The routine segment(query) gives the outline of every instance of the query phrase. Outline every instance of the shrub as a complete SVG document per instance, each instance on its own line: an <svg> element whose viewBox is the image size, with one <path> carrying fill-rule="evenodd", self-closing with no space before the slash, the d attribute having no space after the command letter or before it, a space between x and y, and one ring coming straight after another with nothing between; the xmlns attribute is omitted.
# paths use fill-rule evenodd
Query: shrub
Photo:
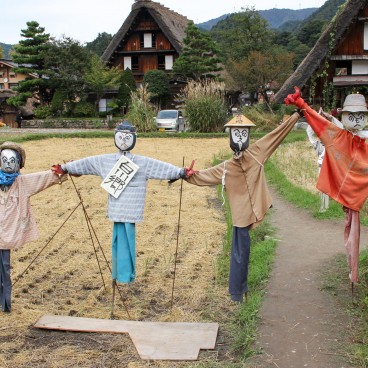
<svg viewBox="0 0 368 368"><path fill-rule="evenodd" d="M189 124L192 131L204 132L204 133L220 131L223 131L223 126L227 119L227 111L224 94L224 85L225 84L213 81L200 82L190 81L187 85L181 92L180 99L184 101L184 115Z"/></svg>
<svg viewBox="0 0 368 368"><path fill-rule="evenodd" d="M95 105L94 105L91 103L83 101L81 101L76 104L73 110L73 115L76 117L87 117L96 116L96 110Z"/></svg>
<svg viewBox="0 0 368 368"><path fill-rule="evenodd" d="M154 119L155 115L153 106L149 103L151 95L148 91L146 86L142 85L142 86L138 88L136 92L132 92L131 97L131 103L129 111L127 115L126 114L126 119L136 126L138 132L148 132L156 129L154 123Z"/></svg>
<svg viewBox="0 0 368 368"><path fill-rule="evenodd" d="M52 110L50 106L38 106L34 111L34 116L39 119L45 119L48 117L52 116Z"/></svg>

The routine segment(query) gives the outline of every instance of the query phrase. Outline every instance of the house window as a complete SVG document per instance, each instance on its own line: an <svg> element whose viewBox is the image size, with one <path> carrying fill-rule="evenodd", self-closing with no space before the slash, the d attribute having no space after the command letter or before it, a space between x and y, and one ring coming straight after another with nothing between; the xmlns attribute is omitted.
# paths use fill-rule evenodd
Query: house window
<svg viewBox="0 0 368 368"><path fill-rule="evenodd" d="M16 73L14 72L10 72L9 75L10 78L15 78L16 77Z"/></svg>
<svg viewBox="0 0 368 368"><path fill-rule="evenodd" d="M145 33L144 36L144 48L152 48L152 34L150 33Z"/></svg>
<svg viewBox="0 0 368 368"><path fill-rule="evenodd" d="M4 76L4 72L0 71L0 78L3 78Z"/></svg>
<svg viewBox="0 0 368 368"><path fill-rule="evenodd" d="M165 70L165 57L164 55L160 55L159 53L158 58L158 69L161 70Z"/></svg>
<svg viewBox="0 0 368 368"><path fill-rule="evenodd" d="M132 61L131 59L133 58L129 57L124 57L124 70L128 68L131 70L132 70Z"/></svg>
<svg viewBox="0 0 368 368"><path fill-rule="evenodd" d="M9 83L9 89L17 88L18 87L18 83Z"/></svg>
<svg viewBox="0 0 368 368"><path fill-rule="evenodd" d="M364 50L368 50L368 22L365 22L364 25Z"/></svg>
<svg viewBox="0 0 368 368"><path fill-rule="evenodd" d="M173 68L173 55L166 55L165 58L165 70L172 70Z"/></svg>
<svg viewBox="0 0 368 368"><path fill-rule="evenodd" d="M0 90L3 90L4 88L4 84L2 83L0 83Z"/></svg>
<svg viewBox="0 0 368 368"><path fill-rule="evenodd" d="M368 75L368 61L366 60L353 60L352 63L352 75Z"/></svg>
<svg viewBox="0 0 368 368"><path fill-rule="evenodd" d="M135 71L139 71L139 61L138 56L133 56L132 59L132 69L130 70Z"/></svg>

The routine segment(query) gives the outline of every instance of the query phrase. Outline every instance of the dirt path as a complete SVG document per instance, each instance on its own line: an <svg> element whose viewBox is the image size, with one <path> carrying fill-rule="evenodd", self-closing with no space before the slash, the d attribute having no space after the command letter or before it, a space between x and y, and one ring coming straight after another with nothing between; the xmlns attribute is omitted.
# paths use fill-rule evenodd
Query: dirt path
<svg viewBox="0 0 368 368"><path fill-rule="evenodd" d="M273 192L274 208L271 217L271 222L277 229L277 237L279 241L276 257L268 289L261 311L261 323L258 331L257 346L262 349L263 354L250 360L252 367L263 368L298 368L302 367L321 368L346 368L350 366L339 353L339 347L346 342L347 337L344 331L349 322L347 316L336 308L333 300L325 291L321 290L321 282L320 273L327 261L337 254L344 251L342 240L343 232L343 221L316 221L307 212L297 209ZM365 246L367 242L367 229L362 229L361 245ZM348 279L346 285L348 291L350 285Z"/></svg>

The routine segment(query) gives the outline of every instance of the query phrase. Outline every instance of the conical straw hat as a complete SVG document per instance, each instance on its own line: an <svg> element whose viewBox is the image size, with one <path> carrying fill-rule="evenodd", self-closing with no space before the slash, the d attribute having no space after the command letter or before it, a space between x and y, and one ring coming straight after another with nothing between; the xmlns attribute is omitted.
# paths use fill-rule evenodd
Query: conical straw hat
<svg viewBox="0 0 368 368"><path fill-rule="evenodd" d="M256 126L253 122L243 115L241 114L234 116L228 123L223 126L225 127L254 127Z"/></svg>

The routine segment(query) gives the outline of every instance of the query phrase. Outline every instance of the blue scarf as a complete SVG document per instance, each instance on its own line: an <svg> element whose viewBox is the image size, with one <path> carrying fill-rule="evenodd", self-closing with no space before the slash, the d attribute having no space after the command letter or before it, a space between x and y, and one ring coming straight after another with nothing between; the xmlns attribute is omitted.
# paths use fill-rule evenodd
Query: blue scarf
<svg viewBox="0 0 368 368"><path fill-rule="evenodd" d="M3 172L0 168L0 185L12 185L14 181L20 174L19 172L13 173L9 173Z"/></svg>

